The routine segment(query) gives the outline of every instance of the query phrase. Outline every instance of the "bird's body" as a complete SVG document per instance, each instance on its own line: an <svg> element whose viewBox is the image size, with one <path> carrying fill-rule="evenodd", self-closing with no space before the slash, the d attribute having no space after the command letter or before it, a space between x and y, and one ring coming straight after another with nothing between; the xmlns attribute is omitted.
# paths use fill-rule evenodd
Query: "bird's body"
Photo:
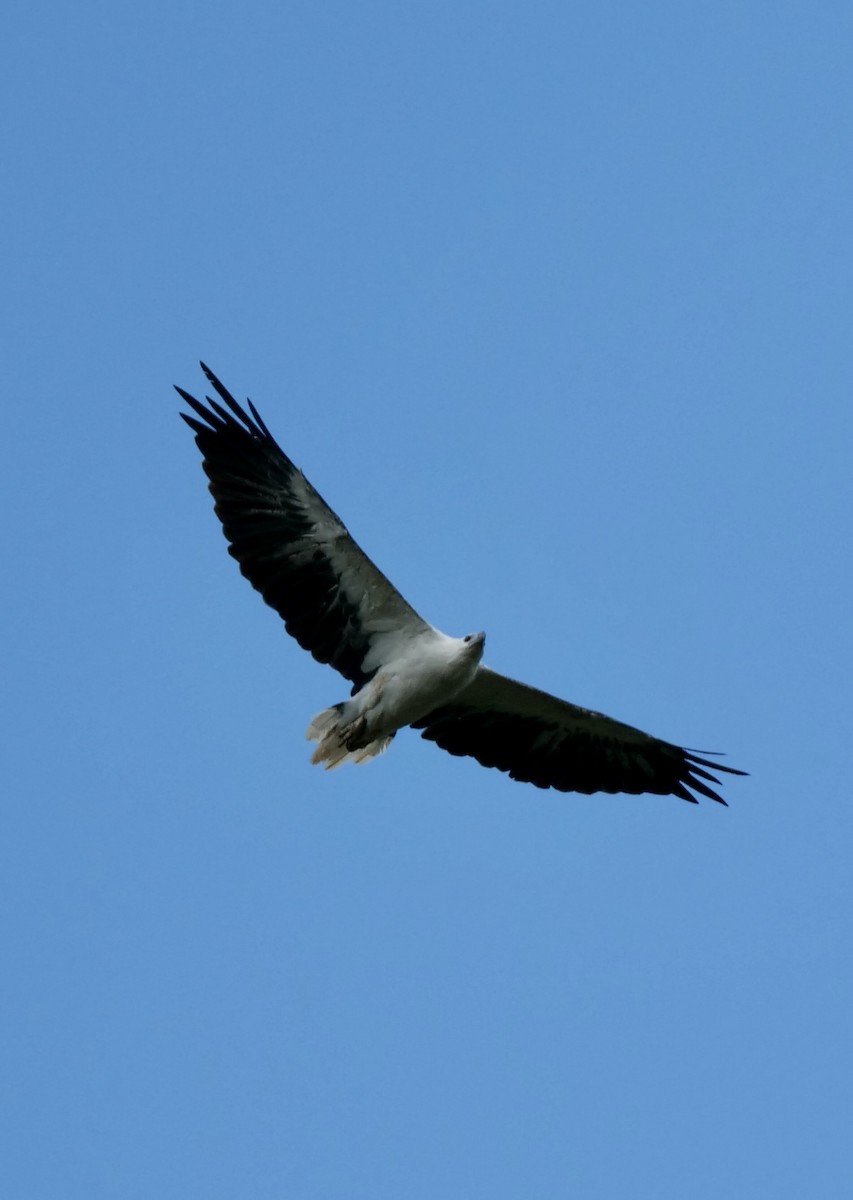
<svg viewBox="0 0 853 1200"><path fill-rule="evenodd" d="M332 768L346 761L365 762L387 748L398 729L410 725L453 755L468 755L519 780L563 791L673 794L695 803L691 790L725 804L709 783L720 783L708 769L744 774L623 724L502 676L481 664L485 634L449 638L421 618L351 538L345 526L277 444L249 401L250 416L202 363L219 400L207 398L207 407L181 389L176 389L197 416L182 415L194 432L229 548L244 575L282 617L288 632L319 661L331 664L352 683L352 696L315 716L306 735L317 744L312 761Z"/></svg>
<svg viewBox="0 0 853 1200"><path fill-rule="evenodd" d="M417 721L441 706L449 703L469 685L477 671L485 638L482 634L465 638L452 638L435 630L417 632L411 639L402 639L397 654L386 661L371 679L347 701L322 712L310 724L307 737L319 743L311 761L333 767L345 761L364 762L386 749L397 730Z"/></svg>

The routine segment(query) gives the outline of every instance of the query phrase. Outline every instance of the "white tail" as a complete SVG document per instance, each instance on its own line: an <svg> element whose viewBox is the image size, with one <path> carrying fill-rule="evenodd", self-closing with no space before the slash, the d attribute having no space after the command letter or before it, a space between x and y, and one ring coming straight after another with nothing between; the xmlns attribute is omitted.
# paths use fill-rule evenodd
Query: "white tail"
<svg viewBox="0 0 853 1200"><path fill-rule="evenodd" d="M333 769L346 762L363 763L377 756L386 750L393 738L393 734L379 738L360 747L350 750L347 745L347 739L353 736L357 722L346 725L342 721L343 704L338 704L319 713L313 718L306 732L306 739L318 743L310 759L314 765L323 764L327 770Z"/></svg>

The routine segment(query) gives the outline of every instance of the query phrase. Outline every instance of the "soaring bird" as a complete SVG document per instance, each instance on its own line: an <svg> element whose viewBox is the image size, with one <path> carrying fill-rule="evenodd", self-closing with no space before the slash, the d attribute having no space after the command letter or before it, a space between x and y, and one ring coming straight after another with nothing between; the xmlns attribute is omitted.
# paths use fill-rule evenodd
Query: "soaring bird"
<svg viewBox="0 0 853 1200"><path fill-rule="evenodd" d="M419 615L359 547L342 522L276 442L250 400L246 411L202 362L201 366L218 399L206 397L203 404L179 386L176 390L195 415L180 414L193 431L229 550L246 578L283 620L286 630L321 663L329 663L352 684L351 696L314 716L305 735L316 744L311 760L330 769L348 761L362 764L387 749L398 730L409 725L454 756L471 756L484 766L507 772L512 779L562 791L673 795L697 804L695 793L726 804L712 785L722 782L712 773L745 774L613 719L508 678L483 665L484 632L453 638L439 631Z"/></svg>

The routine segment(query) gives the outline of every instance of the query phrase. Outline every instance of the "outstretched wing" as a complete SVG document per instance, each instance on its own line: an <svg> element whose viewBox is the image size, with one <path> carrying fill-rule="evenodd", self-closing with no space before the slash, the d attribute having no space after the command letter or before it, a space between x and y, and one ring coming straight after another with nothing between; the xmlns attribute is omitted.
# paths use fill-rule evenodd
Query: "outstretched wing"
<svg viewBox="0 0 853 1200"><path fill-rule="evenodd" d="M672 794L694 803L698 802L690 789L724 805L725 801L709 784L721 783L708 769L742 776L745 772L715 763L603 715L569 703L481 667L472 682L449 704L438 708L413 724L423 735L453 755L474 757L480 764L507 772L513 779L565 792L649 793Z"/></svg>
<svg viewBox="0 0 853 1200"><path fill-rule="evenodd" d="M283 619L288 632L319 661L333 666L358 689L371 677L400 640L430 628L360 549L341 521L274 440L250 400L250 416L202 362L202 369L222 402L206 397L207 407L181 388L175 389L198 417L180 414L193 430L230 552L243 574Z"/></svg>

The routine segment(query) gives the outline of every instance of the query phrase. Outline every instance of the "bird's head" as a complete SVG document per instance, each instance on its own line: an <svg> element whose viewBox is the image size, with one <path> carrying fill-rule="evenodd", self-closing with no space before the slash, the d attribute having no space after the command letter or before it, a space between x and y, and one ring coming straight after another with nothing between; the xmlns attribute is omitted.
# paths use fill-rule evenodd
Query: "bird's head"
<svg viewBox="0 0 853 1200"><path fill-rule="evenodd" d="M463 640L467 650L478 663L482 657L485 644L486 636L485 632L466 635Z"/></svg>

